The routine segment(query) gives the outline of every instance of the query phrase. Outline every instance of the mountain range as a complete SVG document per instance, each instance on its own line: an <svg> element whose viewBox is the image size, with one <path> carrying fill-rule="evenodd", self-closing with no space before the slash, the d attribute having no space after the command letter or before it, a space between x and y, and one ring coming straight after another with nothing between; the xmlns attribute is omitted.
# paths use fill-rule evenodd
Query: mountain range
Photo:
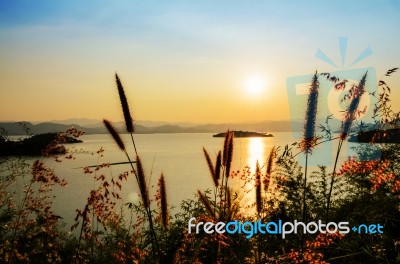
<svg viewBox="0 0 400 264"><path fill-rule="evenodd" d="M140 134L165 133L211 133L222 132L228 130L237 130L263 132L277 132L292 131L293 123L289 121L268 121L253 123L236 123L214 124L199 124L187 122L175 123L171 123L159 121L139 121L135 123L135 133ZM103 134L107 132L101 121L90 119L70 119L66 120L53 120L49 122L0 122L0 128L2 128L6 131L8 135L16 135L39 134L53 132L59 132L64 131L71 127L84 131L87 134ZM124 131L124 122L117 122L113 124L120 132ZM302 122L295 122L295 127L302 127Z"/></svg>

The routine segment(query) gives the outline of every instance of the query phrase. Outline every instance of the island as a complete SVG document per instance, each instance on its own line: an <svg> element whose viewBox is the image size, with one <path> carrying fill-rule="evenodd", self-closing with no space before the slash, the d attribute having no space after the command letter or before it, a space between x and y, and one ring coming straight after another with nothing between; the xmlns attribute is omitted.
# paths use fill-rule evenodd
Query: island
<svg viewBox="0 0 400 264"><path fill-rule="evenodd" d="M81 143L82 141L68 135L62 136L58 133L46 133L42 134L39 134L15 141L9 140L1 136L0 137L0 156L20 156L18 155L27 156L54 155L60 154L64 154L68 151L63 144Z"/></svg>
<svg viewBox="0 0 400 264"><path fill-rule="evenodd" d="M234 133L234 137L240 138L253 137L273 137L273 135L272 134L256 132L244 131L230 131ZM212 136L214 137L225 137L226 133L225 131L224 133L219 133Z"/></svg>
<svg viewBox="0 0 400 264"><path fill-rule="evenodd" d="M359 132L355 135L351 135L349 138L350 143L351 142L366 143L400 143L400 129L397 128L395 129L378 130L364 131Z"/></svg>

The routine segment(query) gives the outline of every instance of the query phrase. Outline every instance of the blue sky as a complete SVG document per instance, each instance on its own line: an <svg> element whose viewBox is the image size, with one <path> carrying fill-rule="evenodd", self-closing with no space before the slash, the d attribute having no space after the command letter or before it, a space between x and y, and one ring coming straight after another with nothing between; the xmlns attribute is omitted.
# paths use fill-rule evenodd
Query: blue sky
<svg viewBox="0 0 400 264"><path fill-rule="evenodd" d="M224 122L234 122L289 118L285 82L288 77L320 71L348 69L350 62L369 46L374 54L353 67L376 67L378 78L389 68L399 66L400 22L400 5L398 1L248 1L17 1L0 1L0 87L1 101L0 112L4 120L40 120L79 117L121 119L114 96L113 75L117 70L128 89L140 119L173 121ZM266 80L265 91L255 97L247 96L242 85L249 76L257 75ZM337 38L342 36L348 37L348 47L345 65L341 65ZM318 48L327 54L339 67L335 68L315 57ZM398 76L393 78L393 85L399 85ZM282 109L279 113L269 114L278 107ZM393 92L396 99L400 93Z"/></svg>

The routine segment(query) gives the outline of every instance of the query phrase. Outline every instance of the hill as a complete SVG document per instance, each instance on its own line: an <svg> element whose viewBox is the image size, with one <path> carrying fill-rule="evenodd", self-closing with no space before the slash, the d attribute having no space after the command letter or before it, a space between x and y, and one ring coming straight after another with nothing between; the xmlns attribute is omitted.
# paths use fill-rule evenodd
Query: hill
<svg viewBox="0 0 400 264"><path fill-rule="evenodd" d="M291 121L268 121L256 123L245 123L205 124L197 125L193 123L181 123L181 125L158 122L153 123L149 121L144 122L142 121L135 125L135 133L140 134L165 133L216 133L230 129L231 130L237 130L263 132L277 132L292 131L292 125ZM101 121L98 121L96 126L93 125L96 124L95 120L90 120L82 119L83 123L89 126L73 123L67 124L65 120L61 123L47 122L38 123L26 122L0 122L0 128L2 128L6 131L8 135L16 135L39 134L65 131L69 128L74 127L79 130L83 131L87 134L104 134L108 132L106 130L102 125ZM119 131L124 132L124 125L121 121L114 124ZM148 123L150 126L141 125L143 123ZM299 123L298 128L303 126ZM79 121L79 119L72 119L75 121ZM153 126L156 124L161 124L163 125Z"/></svg>

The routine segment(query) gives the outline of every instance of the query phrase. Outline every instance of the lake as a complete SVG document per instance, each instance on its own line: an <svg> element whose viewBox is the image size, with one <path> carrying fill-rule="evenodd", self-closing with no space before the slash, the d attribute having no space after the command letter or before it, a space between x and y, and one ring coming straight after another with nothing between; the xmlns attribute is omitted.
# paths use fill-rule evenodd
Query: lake
<svg viewBox="0 0 400 264"><path fill-rule="evenodd" d="M201 148L205 147L214 161L217 153L223 148L223 138L215 138L209 133L171 134L142 134L134 135L136 146L143 163L150 190L150 194L153 198L156 191L158 178L162 172L165 178L169 204L179 207L181 200L193 198L198 189L203 190L214 186ZM68 187L55 189L55 195L54 206L56 213L60 215L69 226L73 221L76 209L82 209L91 190L97 185L90 174L84 174L81 167L111 162L122 162L127 160L124 154L116 145L110 135L105 134L85 135L80 138L85 142L66 146L73 151L82 149L85 153L75 153L76 160L66 160L60 163L48 158L46 163L53 168L58 176L64 178L68 183ZM235 138L232 170L241 170L248 164L253 172L257 160L262 164L264 164L272 147L289 145L295 141L291 132L274 132L274 137L252 138ZM126 183L125 181L122 189L124 202L138 202L137 194L138 188L132 174ZM131 169L127 163L104 168L99 172L110 178L112 176L117 177L120 173ZM134 153L129 134L122 135L132 159L134 159ZM104 156L100 158L97 152L100 148L104 149ZM334 146L331 150L336 150ZM346 158L344 154L342 160Z"/></svg>

